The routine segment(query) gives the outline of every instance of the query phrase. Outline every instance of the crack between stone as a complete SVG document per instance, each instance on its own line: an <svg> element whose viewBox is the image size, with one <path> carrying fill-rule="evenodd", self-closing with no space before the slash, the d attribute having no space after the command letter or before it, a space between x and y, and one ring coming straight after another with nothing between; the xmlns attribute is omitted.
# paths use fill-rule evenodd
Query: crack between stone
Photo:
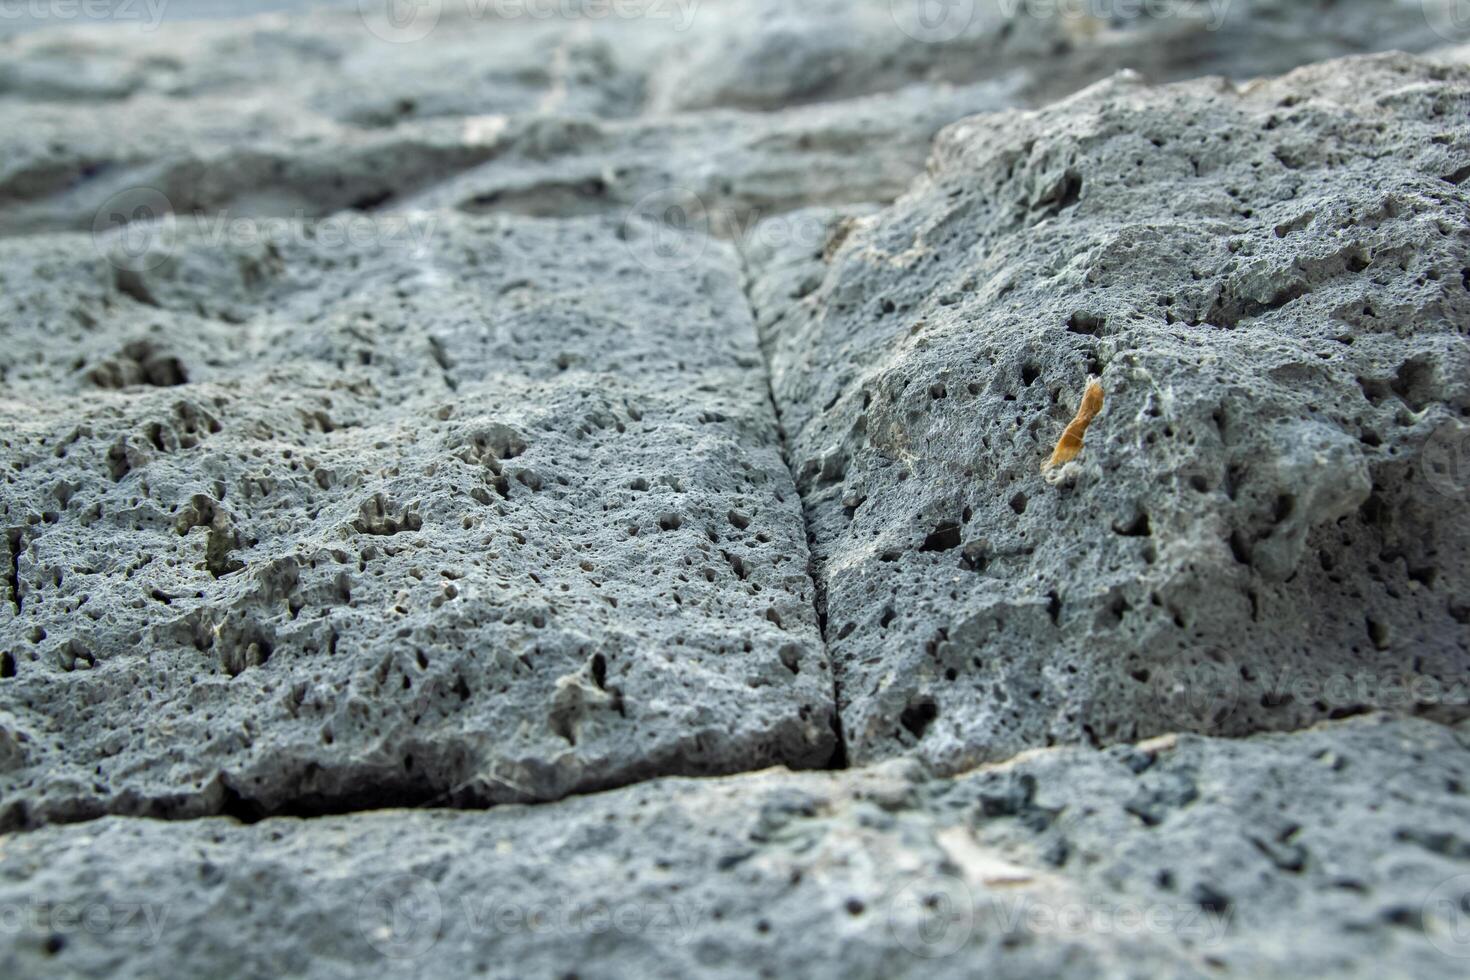
<svg viewBox="0 0 1470 980"><path fill-rule="evenodd" d="M813 585L813 604L825 659L832 677L833 716L832 725L836 746L825 769L844 770L850 766L842 718L841 691L837 668L827 637L826 595L811 548L813 538L805 497L801 494L792 462L780 405L775 395L770 357L756 322L757 313L750 289L751 276L748 264L738 241L733 244L740 261L741 293L745 300L757 349L760 355L766 393L775 424L781 458L797 491L803 538L808 548L807 573Z"/></svg>
<svg viewBox="0 0 1470 980"><path fill-rule="evenodd" d="M101 801L81 801L69 812L45 814L37 820L23 808L0 813L0 832L28 832L49 826L76 825L112 816L173 822L224 817L245 825L276 817L310 819L386 809L440 809L458 811L486 811L505 804L538 805L625 788L659 778L718 779L753 771L745 768L713 773L661 760L621 779L594 781L555 798L504 799L487 790L496 782L493 775L478 773L447 787L424 778L374 782L350 793L298 792L268 806L240 785L238 779L221 770L209 790L196 794L136 800L137 806L119 806ZM824 654L833 675L833 730L836 746L826 765L815 770L844 770L850 767L841 718L840 689L827 641L824 589L810 554L806 570L813 583L813 602ZM751 322L752 338L760 355L766 395L774 421L781 459L796 484L780 409L774 394L770 361L755 324L755 309L749 289L751 280L745 258L735 242L741 276L741 290ZM9 584L17 608L20 602L17 578L18 545L24 531L10 530ZM797 493L804 541L810 546L810 527L805 500Z"/></svg>
<svg viewBox="0 0 1470 980"><path fill-rule="evenodd" d="M111 817L177 823L225 817L245 826L273 818L313 819L384 810L439 810L453 812L491 811L504 806L539 806L621 790L658 779L716 780L757 773L768 766L719 770L655 759L620 778L591 779L560 795L547 797L498 795L492 789L515 789L489 773L479 773L448 786L442 781L425 778L374 778L352 791L297 791L269 805L241 785L241 777L218 770L204 790L186 794L169 794L147 797L125 791L111 801L81 800L36 817L23 803L0 811L0 834L29 833L51 827L80 825ZM823 772L823 767L792 771Z"/></svg>
<svg viewBox="0 0 1470 980"><path fill-rule="evenodd" d="M6 530L6 538L8 557L7 566L5 570L5 578L10 600L14 606L17 615L22 612L22 601L19 580L19 559L24 537L24 530L20 528L14 528Z"/></svg>

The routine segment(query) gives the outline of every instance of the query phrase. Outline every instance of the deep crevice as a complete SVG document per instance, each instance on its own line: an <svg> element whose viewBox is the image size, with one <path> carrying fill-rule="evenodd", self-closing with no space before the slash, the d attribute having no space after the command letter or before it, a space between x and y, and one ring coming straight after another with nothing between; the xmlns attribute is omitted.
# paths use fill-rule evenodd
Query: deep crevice
<svg viewBox="0 0 1470 980"><path fill-rule="evenodd" d="M828 640L828 618L826 606L826 591L810 549L812 538L812 520L807 508L806 497L800 491L781 411L772 383L773 376L769 354L759 335L756 308L750 292L751 275L744 254L740 253L741 275L741 289L751 323L751 329L760 357L767 398L776 427L780 456L798 493L803 540L808 546L807 573L813 585L813 602L823 651L832 679L832 726L835 738L834 749L825 768L829 770L849 769L850 763L842 720L843 716L839 670Z"/></svg>
<svg viewBox="0 0 1470 980"><path fill-rule="evenodd" d="M191 793L143 797L126 791L109 799L81 798L39 809L24 799L0 809L0 835L86 823L109 817L177 822L223 817L248 825L275 818L315 819L378 810L430 809L452 811L489 811L505 805L541 805L623 789L657 779L720 779L756 772L769 764L713 766L676 746L659 755L648 757L616 775L586 777L560 793L544 795L529 793L467 763L465 771L476 770L465 778L449 778L446 772L377 777L374 773L354 783L349 790L307 788L317 764L306 763L280 777L296 785L268 802L250 792L240 780L222 772L216 776L213 787ZM822 766L805 767L788 759L776 762L796 771L821 771Z"/></svg>
<svg viewBox="0 0 1470 980"><path fill-rule="evenodd" d="M22 545L24 532L22 528L13 528L6 531L7 555L8 559L5 570L5 579L9 598L18 615L22 610L22 601L19 583L19 558Z"/></svg>

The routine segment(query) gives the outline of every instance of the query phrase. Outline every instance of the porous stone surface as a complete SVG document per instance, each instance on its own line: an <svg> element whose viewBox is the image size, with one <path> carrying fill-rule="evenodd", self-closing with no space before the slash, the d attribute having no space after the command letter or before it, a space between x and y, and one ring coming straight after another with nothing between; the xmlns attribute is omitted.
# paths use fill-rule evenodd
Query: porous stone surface
<svg viewBox="0 0 1470 980"><path fill-rule="evenodd" d="M1430 722L1367 717L1308 732L1231 741L1185 735L1117 750L1050 749L950 780L928 781L902 765L842 773L758 773L712 780L665 779L537 807L505 806L486 813L391 811L306 821L279 817L245 827L217 818L177 824L118 817L7 838L0 854L0 905L23 911L0 951L5 976L137 977L210 975L333 978L390 971L394 976L651 976L962 977L1451 976L1464 943L1447 911L1469 889L1470 755L1465 734Z"/></svg>
<svg viewBox="0 0 1470 980"><path fill-rule="evenodd" d="M827 250L771 248L748 256L776 397L810 524L849 754L856 763L908 752L950 769L1056 742L1114 743L1179 729L1234 734L1302 725L1373 706L1463 715L1470 658L1470 534L1465 499L1435 482L1424 447L1440 430L1461 432L1470 409L1470 250L1463 179L1470 166L1470 73L1394 55L1338 61L1239 87L1216 78L1156 88L1125 75L1042 111L1001 113L960 122L939 136L927 177L888 210L830 222ZM1100 375L1107 401L1079 457L1054 485L1040 472L1090 375Z"/></svg>
<svg viewBox="0 0 1470 980"><path fill-rule="evenodd" d="M1470 248L1466 231L1470 88L1454 0L1165 0L1159 3L859 0L458 0L390 5L341 0L316 13L176 23L174 19L307 7L297 0L142 0L170 23L55 30L0 14L0 661L0 977L1282 976L1462 977L1466 960L1470 454ZM1077 460L1045 480L1040 469L1093 373L1107 396ZM1436 54L1353 59L1250 83L1311 60L1393 47ZM62 27L62 4L30 5L34 19Z"/></svg>
<svg viewBox="0 0 1470 980"><path fill-rule="evenodd" d="M441 215L378 225L370 244L344 244L289 224L259 243L198 241L190 231L125 271L113 268L79 235L0 243L7 344L0 505L9 569L3 624L5 769L0 820L8 829L111 812L153 814L310 812L389 803L542 799L655 775L825 764L833 752L832 685L815 619L798 501L780 453L755 338L729 246L708 244L679 276L653 277L640 262L640 228L596 219L542 222Z"/></svg>

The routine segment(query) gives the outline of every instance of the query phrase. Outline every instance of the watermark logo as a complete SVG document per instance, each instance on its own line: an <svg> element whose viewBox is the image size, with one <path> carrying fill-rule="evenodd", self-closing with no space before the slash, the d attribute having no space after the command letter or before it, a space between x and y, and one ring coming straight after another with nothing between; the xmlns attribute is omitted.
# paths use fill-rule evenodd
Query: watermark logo
<svg viewBox="0 0 1470 980"><path fill-rule="evenodd" d="M636 260L648 270L658 273L682 271L696 264L711 246L712 238L728 242L744 255L753 250L796 248L819 254L830 236L830 224L815 212L795 211L765 217L756 209L709 206L689 188L673 186L644 195L624 215L618 233Z"/></svg>
<svg viewBox="0 0 1470 980"><path fill-rule="evenodd" d="M1455 500L1470 500L1470 426L1457 421L1448 421L1438 427L1426 442L1420 457L1421 472L1430 487L1437 493Z"/></svg>
<svg viewBox="0 0 1470 980"><path fill-rule="evenodd" d="M672 23L674 30L681 32L688 30L697 12L700 0L466 0L470 15L478 19L491 16L501 20L604 20L609 19L662 21Z"/></svg>
<svg viewBox="0 0 1470 980"><path fill-rule="evenodd" d="M182 239L206 247L256 248L270 242L319 249L401 249L416 255L426 254L438 220L432 212L373 214L345 211L317 219L299 211L294 217L257 217L233 215L227 210L178 214L166 195L152 187L136 187L115 194L94 214L93 239L97 251L118 269L140 273L156 268L174 256Z"/></svg>
<svg viewBox="0 0 1470 980"><path fill-rule="evenodd" d="M10 21L24 20L31 23L89 21L137 24L144 33L157 29L165 15L169 0L0 0L0 24Z"/></svg>
<svg viewBox="0 0 1470 980"><path fill-rule="evenodd" d="M1438 951L1448 957L1470 959L1470 873L1449 878L1436 887L1425 900L1421 910L1423 927L1430 942Z"/></svg>
<svg viewBox="0 0 1470 980"><path fill-rule="evenodd" d="M385 878L373 886L360 901L357 914L357 923L360 934L380 955L390 959L410 959L424 954L436 944L443 921L443 907L438 891L431 882L420 876L406 873Z"/></svg>
<svg viewBox="0 0 1470 980"><path fill-rule="evenodd" d="M962 948L971 936L975 923L975 911L972 893L961 879L949 875L926 876L910 883L897 892L888 903L886 924L897 942L913 955L928 959L947 957Z"/></svg>
<svg viewBox="0 0 1470 980"><path fill-rule="evenodd" d="M1208 733L1219 730L1237 707L1241 697L1242 678L1237 667L1227 659L1195 659L1182 656L1174 661L1151 670L1147 679L1154 703L1159 707L1161 715L1171 723L1185 730Z"/></svg>
<svg viewBox="0 0 1470 980"><path fill-rule="evenodd" d="M953 40L965 31L975 19L976 0L890 0L890 13L894 22L903 33L915 40L925 43L941 43Z"/></svg>
<svg viewBox="0 0 1470 980"><path fill-rule="evenodd" d="M156 267L166 261L172 252L177 234L177 220L171 203L163 193L153 187L135 187L120 192L109 198L95 214L92 231L94 246L117 268L140 273Z"/></svg>
<svg viewBox="0 0 1470 980"><path fill-rule="evenodd" d="M366 28L375 36L388 43L411 43L424 39L435 30L443 11L442 0L358 0L359 15Z"/></svg>
<svg viewBox="0 0 1470 980"><path fill-rule="evenodd" d="M684 270L698 262L708 248L712 229L711 214L697 194L683 188L672 187L651 193L638 200L626 214L620 228L620 235L638 262L652 272L663 273Z"/></svg>
<svg viewBox="0 0 1470 980"><path fill-rule="evenodd" d="M1433 32L1446 41L1455 42L1463 42L1470 38L1470 0L1421 0L1421 5L1426 21Z"/></svg>
<svg viewBox="0 0 1470 980"><path fill-rule="evenodd" d="M470 892L450 901L442 899L439 889L424 877L407 872L388 876L372 884L358 904L357 926L365 941L386 959L403 960L419 957L432 949L452 922L456 935L497 936L528 934L547 938L614 934L651 936L676 947L690 943L706 911L694 905L655 902L602 900L572 900L552 894L525 902L507 901L493 895Z"/></svg>

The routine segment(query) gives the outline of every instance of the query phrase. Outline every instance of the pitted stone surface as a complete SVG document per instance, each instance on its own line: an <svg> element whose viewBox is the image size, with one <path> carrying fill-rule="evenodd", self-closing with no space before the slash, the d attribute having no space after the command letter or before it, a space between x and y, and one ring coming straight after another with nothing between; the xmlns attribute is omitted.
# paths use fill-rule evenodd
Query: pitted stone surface
<svg viewBox="0 0 1470 980"><path fill-rule="evenodd" d="M798 500L780 457L754 338L729 247L710 244L682 276L653 276L639 262L637 230L602 221L542 222L441 216L397 240L390 222L377 245L342 249L292 233L245 248L181 240L156 269L119 273L72 235L3 244L8 345L0 506L11 575L4 610L4 824L14 827L114 812L166 815L328 810L393 802L537 800L663 773L722 773L767 764L822 765L833 752L831 682L815 620Z"/></svg>
<svg viewBox="0 0 1470 980"><path fill-rule="evenodd" d="M397 7L443 14L422 41L387 43L343 0L313 15L36 32L0 39L0 831L0 977L708 976L1463 976L1470 879L1467 833L1470 436L1466 49L1334 63L1263 83L1245 79L1348 53L1460 42L1454 0L1177 0L1137 6L1016 1L652 0L641 5L559 2L552 17L470 18L464 0ZM1050 484L1038 472L1092 372L1108 396L1077 461ZM168 18L296 6L295 0L170 0ZM1215 72L1232 78L1155 89L1129 76L1034 113L1123 67L1159 84Z"/></svg>
<svg viewBox="0 0 1470 980"><path fill-rule="evenodd" d="M1051 749L949 780L928 782L900 764L846 773L759 773L713 780L667 779L536 807L507 806L485 813L390 811L304 821L280 817L244 827L217 818L174 824L118 817L9 837L0 856L0 904L25 911L0 948L0 968L10 977L350 977L388 970L395 976L653 976L963 977L1460 976L1453 904L1470 888L1470 806L1464 793L1470 770L1465 734L1428 722L1362 718L1314 731L1233 741L1184 736L1120 750Z"/></svg>
<svg viewBox="0 0 1470 980"><path fill-rule="evenodd" d="M1398 55L1333 62L1241 88L1213 79L1154 89L1125 76L1044 110L977 117L949 128L938 138L929 176L888 210L834 223L826 257L778 248L748 257L777 400L812 530L849 754L857 762L908 752L948 769L1056 742L1114 743L1180 729L1234 734L1298 726L1372 706L1462 716L1470 661L1470 573L1466 502L1435 479L1425 444L1463 429L1470 410L1470 240L1463 177L1470 165L1470 74ZM1040 473L1090 374L1101 375L1107 404L1059 486Z"/></svg>

